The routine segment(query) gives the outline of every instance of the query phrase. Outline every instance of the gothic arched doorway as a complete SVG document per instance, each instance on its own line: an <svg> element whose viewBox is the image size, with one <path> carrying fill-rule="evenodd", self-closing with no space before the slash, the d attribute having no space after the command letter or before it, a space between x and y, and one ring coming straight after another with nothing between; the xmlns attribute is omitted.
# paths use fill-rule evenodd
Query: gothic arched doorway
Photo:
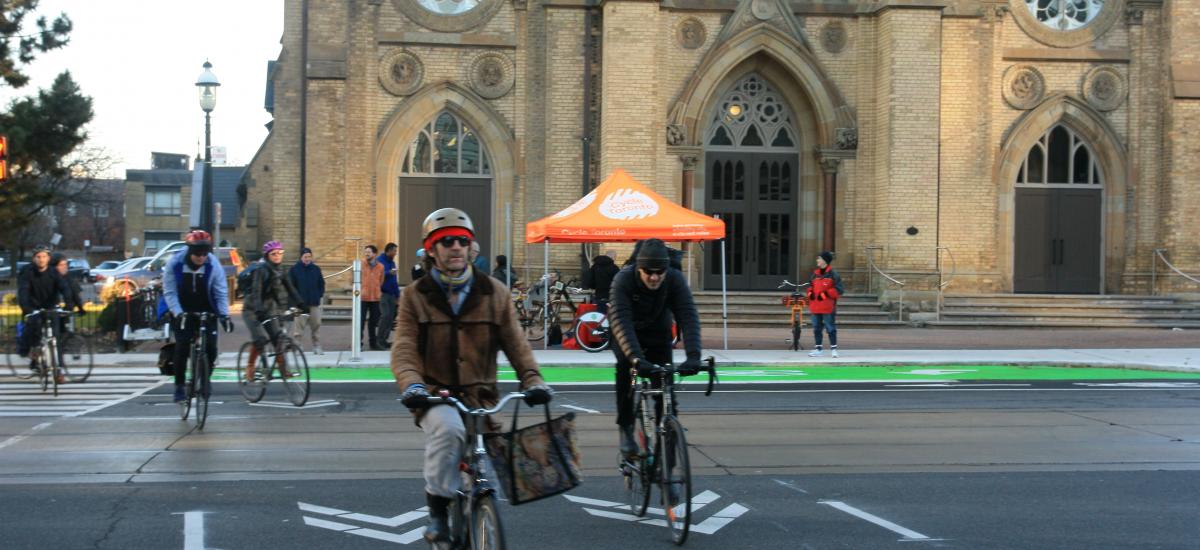
<svg viewBox="0 0 1200 550"><path fill-rule="evenodd" d="M1097 293L1101 292L1103 216L1103 171L1090 145L1066 126L1059 124L1051 128L1030 148L1016 177L1013 281L1015 293Z"/></svg>
<svg viewBox="0 0 1200 550"><path fill-rule="evenodd" d="M491 229L493 172L486 149L473 129L452 113L443 110L419 131L405 150L399 177L399 218L401 251L410 255L421 242L420 224L429 213L438 208L452 207L462 209L471 217L476 229L482 254L491 259L489 234Z"/></svg>
<svg viewBox="0 0 1200 550"><path fill-rule="evenodd" d="M800 192L799 137L790 110L780 97L758 73L751 73L738 81L713 107L705 141L706 213L719 215L726 224L726 272L728 288L736 290L757 290L776 289L781 279L791 276L794 267L798 233L797 206ZM719 251L710 249L706 256L707 281L719 287L721 271Z"/></svg>

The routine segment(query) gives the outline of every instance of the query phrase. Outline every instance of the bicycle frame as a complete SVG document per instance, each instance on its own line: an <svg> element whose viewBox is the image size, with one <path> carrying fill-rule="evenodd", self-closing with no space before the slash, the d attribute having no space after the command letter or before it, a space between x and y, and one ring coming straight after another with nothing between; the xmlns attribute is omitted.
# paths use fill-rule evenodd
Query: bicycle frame
<svg viewBox="0 0 1200 550"><path fill-rule="evenodd" d="M57 307L52 309L38 309L24 316L26 324L36 317L41 317L41 341L37 349L42 364L40 378L43 381L43 392L51 379L54 383L54 396L58 395L58 385L57 376L59 372L61 360L58 343L59 317L69 317L71 312Z"/></svg>

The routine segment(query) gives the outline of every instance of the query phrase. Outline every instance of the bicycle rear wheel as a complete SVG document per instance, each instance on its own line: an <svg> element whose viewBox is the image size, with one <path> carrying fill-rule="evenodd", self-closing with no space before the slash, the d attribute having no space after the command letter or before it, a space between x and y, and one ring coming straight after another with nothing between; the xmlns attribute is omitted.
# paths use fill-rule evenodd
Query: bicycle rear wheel
<svg viewBox="0 0 1200 550"><path fill-rule="evenodd" d="M61 362L61 357L58 349L52 346L45 346L48 352L50 357L45 370L45 375L49 380L49 382L52 386L53 394L56 398L59 394L59 382L61 374L60 368Z"/></svg>
<svg viewBox="0 0 1200 550"><path fill-rule="evenodd" d="M597 312L589 312L580 316L574 328L574 337L581 348L590 352L600 352L607 348L610 342L610 336L607 325L604 327L605 315Z"/></svg>
<svg viewBox="0 0 1200 550"><path fill-rule="evenodd" d="M475 501L471 519L471 549L476 550L505 550L505 544L504 535L497 504L494 494L485 494L478 497Z"/></svg>
<svg viewBox="0 0 1200 550"><path fill-rule="evenodd" d="M540 341L545 337L546 331L543 322L543 306L538 306L530 310L526 310L525 316L519 319L524 333L528 341Z"/></svg>
<svg viewBox="0 0 1200 550"><path fill-rule="evenodd" d="M246 342L240 347L237 358L236 365L236 374L238 386L244 398L251 403L255 403L262 399L266 390L265 371L260 370L266 368L266 364L261 355L256 360L256 369L260 373L264 374L264 380L248 380L246 376L246 369L250 354L253 347L253 342Z"/></svg>
<svg viewBox="0 0 1200 550"><path fill-rule="evenodd" d="M310 390L310 374L308 365L304 354L299 346L289 339L282 339L283 355L286 367L291 376L281 376L285 390L292 404L298 407L302 406L308 401Z"/></svg>
<svg viewBox="0 0 1200 550"><path fill-rule="evenodd" d="M663 418L662 454L662 475L660 481L664 511L666 512L668 526L671 530L673 542L677 545L683 544L688 535L690 526L692 489L688 451L684 429L676 417L668 415Z"/></svg>
<svg viewBox="0 0 1200 550"><path fill-rule="evenodd" d="M83 383L91 376L94 364L94 357L91 343L89 339L77 333L71 333L63 337L59 342L61 366L68 380L74 383Z"/></svg>

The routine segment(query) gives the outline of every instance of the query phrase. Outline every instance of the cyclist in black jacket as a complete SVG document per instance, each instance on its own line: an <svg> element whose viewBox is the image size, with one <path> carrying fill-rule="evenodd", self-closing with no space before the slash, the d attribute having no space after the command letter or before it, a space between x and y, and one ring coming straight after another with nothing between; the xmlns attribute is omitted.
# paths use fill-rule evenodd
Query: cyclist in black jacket
<svg viewBox="0 0 1200 550"><path fill-rule="evenodd" d="M672 363L672 321L677 322L685 345L686 361L678 370L682 375L695 374L701 369L701 339L698 313L684 274L672 266L667 246L660 239L649 239L638 243L635 262L617 273L612 283L608 315L615 344L612 348L617 361L616 384L617 423L619 427L621 452L628 455L638 452L633 438L634 406L630 392L631 384L630 371L636 360L639 364L639 375L647 363L666 365Z"/></svg>
<svg viewBox="0 0 1200 550"><path fill-rule="evenodd" d="M18 290L17 295L22 314L26 315L40 309L52 309L58 306L61 296L71 296L71 291L64 277L60 276L50 265L49 247L39 246L34 248L31 263L21 268L18 274ZM24 323L21 339L18 346L19 355L23 357L31 354L41 344L42 324L47 317L37 316ZM39 357L31 357L30 370L37 374L39 370Z"/></svg>

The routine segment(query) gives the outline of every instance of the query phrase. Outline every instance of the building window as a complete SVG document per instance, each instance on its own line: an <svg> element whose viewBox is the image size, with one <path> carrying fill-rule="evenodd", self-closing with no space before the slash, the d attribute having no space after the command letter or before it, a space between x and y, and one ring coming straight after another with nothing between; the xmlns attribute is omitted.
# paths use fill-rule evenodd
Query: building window
<svg viewBox="0 0 1200 550"><path fill-rule="evenodd" d="M67 202L64 209L66 217L73 217L77 215L77 208L75 202Z"/></svg>
<svg viewBox="0 0 1200 550"><path fill-rule="evenodd" d="M180 240L180 233L172 232L154 232L148 231L144 233L144 255L150 255L164 248L172 242Z"/></svg>
<svg viewBox="0 0 1200 550"><path fill-rule="evenodd" d="M1041 24L1054 29L1066 31L1081 28L1092 22L1104 7L1105 0L1024 0L1030 12Z"/></svg>
<svg viewBox="0 0 1200 550"><path fill-rule="evenodd" d="M436 14L449 15L455 15L467 12L475 8L479 4L479 0L418 0L418 3L424 8Z"/></svg>
<svg viewBox="0 0 1200 550"><path fill-rule="evenodd" d="M1031 148L1017 176L1017 186L1076 186L1080 185L1101 186L1102 182L1099 164L1087 143L1065 126L1057 125L1042 136Z"/></svg>
<svg viewBox="0 0 1200 550"><path fill-rule="evenodd" d="M751 74L743 79L718 102L710 120L707 144L712 147L728 147L795 150L796 146L792 137L795 133L789 110L774 90L759 75Z"/></svg>
<svg viewBox="0 0 1200 550"><path fill-rule="evenodd" d="M109 209L108 204L102 203L93 206L93 216L96 218L107 218L109 215Z"/></svg>
<svg viewBox="0 0 1200 550"><path fill-rule="evenodd" d="M490 164L486 153L473 129L448 112L443 112L415 136L403 158L402 173L408 175L457 175L490 176Z"/></svg>
<svg viewBox="0 0 1200 550"><path fill-rule="evenodd" d="M147 189L145 197L145 215L173 215L177 216L181 214L181 194L179 190L175 189Z"/></svg>

